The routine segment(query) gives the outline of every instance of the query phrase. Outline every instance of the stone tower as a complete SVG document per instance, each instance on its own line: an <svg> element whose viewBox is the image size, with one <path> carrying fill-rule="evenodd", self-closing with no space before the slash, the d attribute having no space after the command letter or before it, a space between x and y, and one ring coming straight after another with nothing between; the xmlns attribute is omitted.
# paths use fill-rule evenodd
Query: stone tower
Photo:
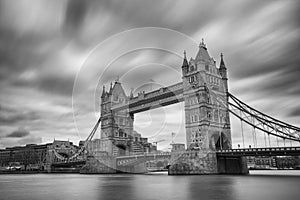
<svg viewBox="0 0 300 200"><path fill-rule="evenodd" d="M220 68L216 68L216 62L209 54L203 39L199 46L199 49L195 59L191 58L188 63L186 56L186 52L184 52L184 58L182 68L183 91L185 106L186 141L188 149L201 150L210 150L227 149L231 148L231 139L229 115L227 103L228 101L227 97L228 87L227 71L222 54L221 59Z"/></svg>
<svg viewBox="0 0 300 200"><path fill-rule="evenodd" d="M107 147L105 151L109 152L109 154L114 156L121 155L127 155L130 150L130 141L132 140L133 128L133 116L129 115L128 108L117 111L113 111L113 108L116 106L126 105L130 99L126 95L119 81L115 81L114 85L111 83L109 91L105 91L105 87L103 87L101 98L101 140L106 142L106 144L102 144Z"/></svg>

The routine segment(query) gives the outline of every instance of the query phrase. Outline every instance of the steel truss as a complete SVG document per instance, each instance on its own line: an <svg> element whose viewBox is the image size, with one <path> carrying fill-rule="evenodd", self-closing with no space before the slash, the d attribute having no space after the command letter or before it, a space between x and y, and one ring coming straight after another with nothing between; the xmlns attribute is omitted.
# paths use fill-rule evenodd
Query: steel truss
<svg viewBox="0 0 300 200"><path fill-rule="evenodd" d="M289 124L274 118L263 113L251 107L237 98L233 95L229 93L228 94L229 100L231 100L232 101L228 101L228 108L229 112L244 122L248 124L254 128L254 130L257 129L266 133L269 135L272 135L278 138L281 138L285 140L296 141L300 142L300 128Z"/></svg>

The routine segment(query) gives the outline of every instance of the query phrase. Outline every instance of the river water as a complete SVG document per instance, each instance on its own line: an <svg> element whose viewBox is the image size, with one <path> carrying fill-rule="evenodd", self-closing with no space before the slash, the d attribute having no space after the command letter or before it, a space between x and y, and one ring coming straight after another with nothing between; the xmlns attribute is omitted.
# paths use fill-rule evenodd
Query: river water
<svg viewBox="0 0 300 200"><path fill-rule="evenodd" d="M69 200L75 200L79 199L90 200L111 200L115 199L130 200L154 199L161 200L170 199L174 200L205 199L236 200L285 200L300 199L300 171L253 171L250 175L246 176L216 175L190 176L169 176L164 173L159 173L143 175L92 175L70 174L30 174L0 175L0 200L17 200L21 199L36 200L54 200L58 199Z"/></svg>

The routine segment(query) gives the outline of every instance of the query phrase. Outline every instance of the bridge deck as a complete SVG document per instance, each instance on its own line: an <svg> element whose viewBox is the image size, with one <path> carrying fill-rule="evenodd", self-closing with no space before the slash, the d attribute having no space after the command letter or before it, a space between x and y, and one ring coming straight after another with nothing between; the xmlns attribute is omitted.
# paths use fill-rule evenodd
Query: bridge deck
<svg viewBox="0 0 300 200"><path fill-rule="evenodd" d="M300 147L269 147L267 148L255 148L239 149L235 149L221 150L217 151L217 156L300 156Z"/></svg>
<svg viewBox="0 0 300 200"><path fill-rule="evenodd" d="M130 114L131 113L136 113L141 112L152 109L162 106L165 106L176 103L181 102L184 100L183 95L183 84L182 82L174 84L168 87L164 87L150 92L148 93L143 93L138 96L131 99L130 100L127 104L113 105L112 110L116 111L125 109L129 109Z"/></svg>

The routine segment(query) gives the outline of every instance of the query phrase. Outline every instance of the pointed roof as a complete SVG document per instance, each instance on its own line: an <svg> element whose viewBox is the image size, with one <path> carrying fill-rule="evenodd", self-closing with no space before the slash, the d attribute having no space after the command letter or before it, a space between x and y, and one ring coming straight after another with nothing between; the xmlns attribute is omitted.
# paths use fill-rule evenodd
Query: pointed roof
<svg viewBox="0 0 300 200"><path fill-rule="evenodd" d="M103 98L105 95L106 94L105 89L105 85L103 85L103 88L101 97Z"/></svg>
<svg viewBox="0 0 300 200"><path fill-rule="evenodd" d="M111 81L110 86L109 94L112 94L112 88L113 90L112 83Z"/></svg>
<svg viewBox="0 0 300 200"><path fill-rule="evenodd" d="M204 42L203 38L201 42L199 45L199 50L197 54L195 59L196 61L203 60L207 61L210 60L210 57L207 50L206 45Z"/></svg>
<svg viewBox="0 0 300 200"><path fill-rule="evenodd" d="M220 67L219 69L226 69L226 67L223 59L223 55L221 52L221 56Z"/></svg>
<svg viewBox="0 0 300 200"><path fill-rule="evenodd" d="M125 92L120 82L115 82L115 83L112 89L112 95L115 96L115 95L119 96L121 94L125 97L127 97Z"/></svg>
<svg viewBox="0 0 300 200"><path fill-rule="evenodd" d="M184 51L184 58L183 62L182 67L187 67L188 66L188 62L186 56L186 51Z"/></svg>

